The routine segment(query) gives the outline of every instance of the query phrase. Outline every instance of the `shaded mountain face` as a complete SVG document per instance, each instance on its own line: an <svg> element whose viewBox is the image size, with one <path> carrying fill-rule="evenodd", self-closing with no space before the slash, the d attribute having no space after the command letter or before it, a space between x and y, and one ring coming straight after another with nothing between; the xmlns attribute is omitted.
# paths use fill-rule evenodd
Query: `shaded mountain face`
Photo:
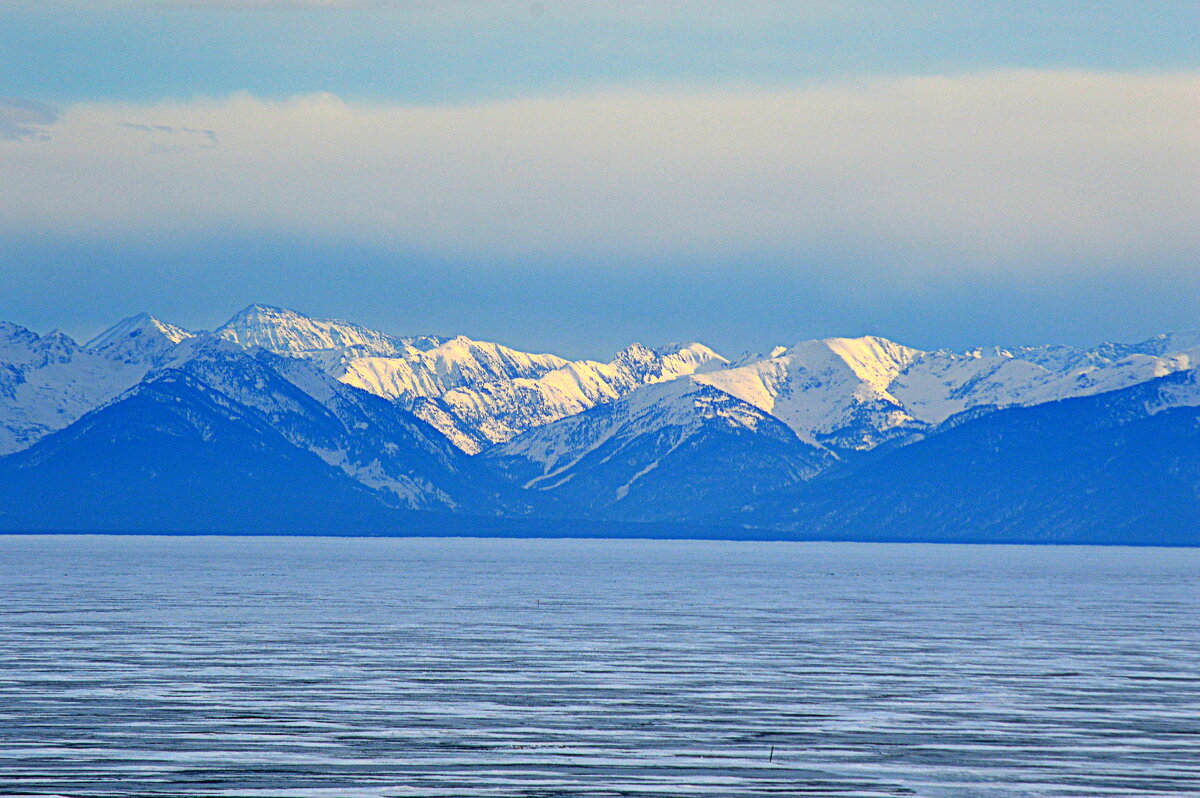
<svg viewBox="0 0 1200 798"><path fill-rule="evenodd" d="M172 529L188 528L188 513L171 508L203 508L206 495L223 498L230 512L213 516L231 524L246 510L245 527L234 525L229 530L264 529L277 522L284 528L303 517L302 529L317 529L334 522L351 529L359 519L374 525L397 523L393 509L522 514L527 504L480 463L470 459L427 424L391 402L335 380L307 361L282 357L261 349L250 352L226 340L207 336L185 340L136 387L22 453L0 461L9 491L3 523L26 521L40 528L88 528L86 513L98 513L108 528L123 528L135 521L138 500L156 508L145 516ZM21 496L54 498L65 515L47 508L21 507ZM332 511L339 508L360 513L339 518ZM249 513L248 508L255 500L264 506Z"/></svg>
<svg viewBox="0 0 1200 798"><path fill-rule="evenodd" d="M387 503L417 509L486 509L493 513L512 507L500 496L506 487L456 448L436 430L396 404L337 381L306 360L280 356L261 349L250 352L217 337L197 338L177 348L156 374L181 372L255 413L292 445L312 453L368 488L377 491Z"/></svg>
<svg viewBox="0 0 1200 798"><path fill-rule="evenodd" d="M739 521L788 531L800 537L870 540L960 540L1010 542L1200 544L1200 387L1196 371L1190 369L1114 392L1001 411L957 424L922 441L900 448L854 469L832 472L806 485L763 499L739 516Z"/></svg>
<svg viewBox="0 0 1200 798"><path fill-rule="evenodd" d="M387 523L388 508L372 493L315 455L291 444L262 418L187 374L172 371L137 386L121 399L92 412L68 428L48 436L28 450L0 459L0 526L9 530L201 531L243 532L300 531L345 531Z"/></svg>
<svg viewBox="0 0 1200 798"><path fill-rule="evenodd" d="M0 455L24 449L51 432L65 427L90 410L136 384L150 368L157 356L174 345L170 339L180 331L168 325L158 329L156 319L125 319L97 340L101 345L93 349L82 347L69 337L58 331L42 336L17 325L0 322Z"/></svg>
<svg viewBox="0 0 1200 798"><path fill-rule="evenodd" d="M750 405L712 387L684 378L639 388L615 400L534 429L483 454L484 459L525 488L552 497L551 512L642 521L695 519L712 515L714 508L737 507L760 495L811 477L827 464L828 453L804 443L782 423Z"/></svg>

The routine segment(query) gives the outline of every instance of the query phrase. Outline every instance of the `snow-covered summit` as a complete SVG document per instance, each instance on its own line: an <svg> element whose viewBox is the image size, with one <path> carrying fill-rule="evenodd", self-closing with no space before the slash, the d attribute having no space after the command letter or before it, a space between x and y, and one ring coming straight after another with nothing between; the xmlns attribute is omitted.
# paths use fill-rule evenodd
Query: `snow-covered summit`
<svg viewBox="0 0 1200 798"><path fill-rule="evenodd" d="M923 353L874 335L861 338L833 338L801 342L781 351L777 347L769 358L728 369L697 375L697 380L711 385L778 417L808 443L833 445L837 448L869 448L909 430L914 419L888 390L892 382Z"/></svg>
<svg viewBox="0 0 1200 798"><path fill-rule="evenodd" d="M59 330L55 330L45 335L40 335L22 326L7 322L0 322L0 363L25 368L36 368L57 362L68 362L80 349L79 345L69 336Z"/></svg>
<svg viewBox="0 0 1200 798"><path fill-rule="evenodd" d="M0 321L0 455L26 448L49 433L67 426L87 412L137 383L146 372L147 364L131 363L85 349L59 330L42 336L19 325Z"/></svg>
<svg viewBox="0 0 1200 798"><path fill-rule="evenodd" d="M696 377L782 419L805 440L845 449L868 449L894 438L919 434L966 410L1036 404L1064 398L1116 390L1199 364L1200 349L1175 350L1196 342L1190 334L1159 337L1136 345L1105 344L1090 350L1064 346L976 348L962 352L917 350L877 336L823 339L803 342L758 361L747 362Z"/></svg>
<svg viewBox="0 0 1200 798"><path fill-rule="evenodd" d="M1157 335L1131 346L1135 353L1159 356L1200 349L1200 330L1185 330L1176 332Z"/></svg>
<svg viewBox="0 0 1200 798"><path fill-rule="evenodd" d="M0 447L0 453L24 446L137 383L149 369L179 363L219 341L229 353L262 351L302 360L326 377L382 397L432 425L461 450L473 454L531 430L615 401L645 386L687 378L725 393L785 423L806 443L840 451L864 450L925 435L952 417L1120 389L1200 365L1200 330L1161 335L1134 344L1106 343L1089 349L1064 345L980 347L963 351L916 349L879 336L823 338L778 347L731 362L703 344L693 342L655 346L632 343L607 360L573 360L461 336L398 337L345 320L317 318L276 306L257 304L247 307L212 333L192 332L143 313L122 320L83 347L58 330L43 336L14 324L0 322Z"/></svg>
<svg viewBox="0 0 1200 798"><path fill-rule="evenodd" d="M536 378L567 363L564 359L554 355L527 353L494 343L473 340L464 336L458 336L427 350L389 357L377 356L347 358L340 365L339 378L378 395L393 399L416 397L436 398L458 388L471 388L489 383L524 378Z"/></svg>
<svg viewBox="0 0 1200 798"><path fill-rule="evenodd" d="M361 347L377 354L397 354L405 352L407 348L403 340L391 335L345 320L314 318L293 310L269 305L253 304L242 310L215 331L216 336L230 340L246 348L259 347L278 354L301 356L311 352Z"/></svg>
<svg viewBox="0 0 1200 798"><path fill-rule="evenodd" d="M340 379L397 401L428 400L414 405L414 411L443 431L463 449L473 454L488 444L505 441L522 432L618 398L641 385L671 380L685 375L722 367L726 360L702 344L653 349L637 343L626 348L607 363L586 360L570 361L551 355L534 355L491 344L460 338L427 353L407 358L370 358L347 363Z"/></svg>
<svg viewBox="0 0 1200 798"><path fill-rule="evenodd" d="M697 342L675 343L651 348L636 342L617 353L610 365L622 368L646 382L651 382L725 367L729 363L725 358L703 344Z"/></svg>
<svg viewBox="0 0 1200 798"><path fill-rule="evenodd" d="M114 359L132 363L150 363L184 340L194 337L195 333L178 326L165 322L147 313L143 312L122 320L86 344L85 348L92 352Z"/></svg>

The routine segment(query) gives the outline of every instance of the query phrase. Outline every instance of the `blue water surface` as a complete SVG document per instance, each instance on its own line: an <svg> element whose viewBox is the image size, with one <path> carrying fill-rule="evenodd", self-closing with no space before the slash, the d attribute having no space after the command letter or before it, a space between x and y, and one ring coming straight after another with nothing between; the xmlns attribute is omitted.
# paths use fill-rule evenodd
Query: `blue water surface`
<svg viewBox="0 0 1200 798"><path fill-rule="evenodd" d="M654 541L45 536L0 536L0 794L52 796L773 796L1102 797L1200 795L1200 549Z"/></svg>

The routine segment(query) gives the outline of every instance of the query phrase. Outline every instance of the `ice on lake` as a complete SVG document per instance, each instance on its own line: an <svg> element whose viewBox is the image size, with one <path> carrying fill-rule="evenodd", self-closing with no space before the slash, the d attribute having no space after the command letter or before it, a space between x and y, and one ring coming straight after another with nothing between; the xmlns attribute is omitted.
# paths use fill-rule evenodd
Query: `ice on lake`
<svg viewBox="0 0 1200 798"><path fill-rule="evenodd" d="M766 796L1095 797L1200 795L1200 551L1182 549L539 540L96 537L0 537L0 794L88 796Z"/></svg>

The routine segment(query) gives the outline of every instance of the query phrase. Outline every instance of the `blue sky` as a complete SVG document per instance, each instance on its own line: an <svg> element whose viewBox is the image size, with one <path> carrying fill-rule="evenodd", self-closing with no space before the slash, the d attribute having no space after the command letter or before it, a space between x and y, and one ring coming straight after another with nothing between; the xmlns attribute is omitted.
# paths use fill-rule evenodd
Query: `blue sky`
<svg viewBox="0 0 1200 798"><path fill-rule="evenodd" d="M317 314L349 316L397 332L463 333L566 354L603 356L627 342L699 339L730 353L824 335L878 333L922 346L1132 339L1170 328L1199 327L1200 131L1200 2L708 3L177 2L26 2L0 1L0 61L10 65L0 96L0 267L9 286L0 296L0 318L86 337L113 318L145 309L186 325L209 327L252 300L293 305Z"/></svg>
<svg viewBox="0 0 1200 798"><path fill-rule="evenodd" d="M240 90L271 98L325 91L350 99L381 99L412 103L454 103L584 90L613 85L742 84L781 87L857 74L950 74L1010 67L1149 71L1195 69L1200 59L1195 32L1200 26L1200 2L1030 2L1026 0L975 2L717 2L698 4L628 0L623 2L349 3L330 6L261 2L68 2L0 2L0 58L20 67L7 76L6 93L57 102L92 99L155 100L163 97L220 96Z"/></svg>

